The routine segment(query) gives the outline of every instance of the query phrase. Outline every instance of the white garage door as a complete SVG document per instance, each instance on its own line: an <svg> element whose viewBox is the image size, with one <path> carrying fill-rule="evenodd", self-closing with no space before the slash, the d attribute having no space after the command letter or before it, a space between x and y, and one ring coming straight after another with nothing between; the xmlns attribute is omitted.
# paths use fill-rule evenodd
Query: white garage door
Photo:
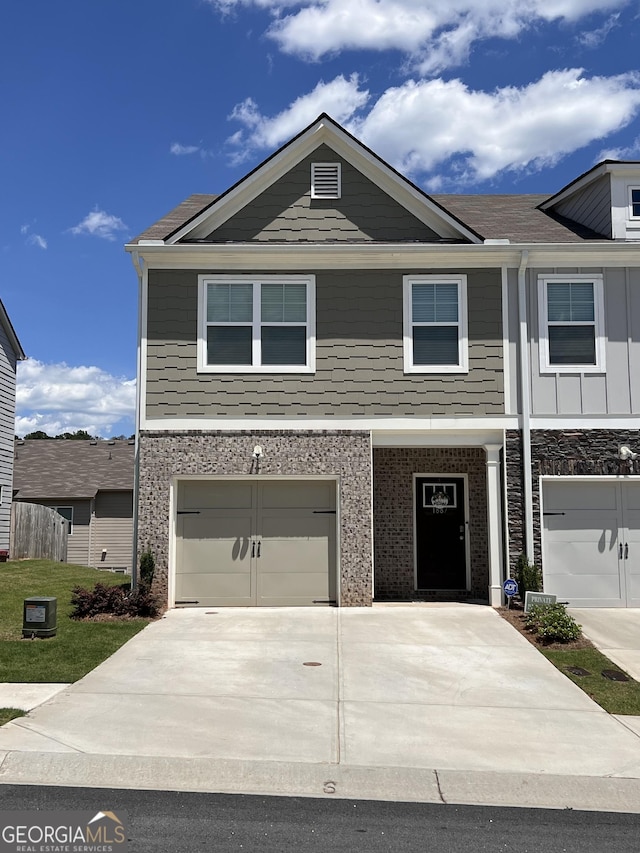
<svg viewBox="0 0 640 853"><path fill-rule="evenodd" d="M176 602L209 606L286 605L309 605L333 603L336 597L336 574L335 567L336 539L335 482L330 481L187 481L179 484L178 493L175 593Z"/></svg>
<svg viewBox="0 0 640 853"><path fill-rule="evenodd" d="M633 482L599 482L574 480L543 483L543 571L545 591L557 595L559 601L569 601L573 606L640 607L640 484Z"/></svg>

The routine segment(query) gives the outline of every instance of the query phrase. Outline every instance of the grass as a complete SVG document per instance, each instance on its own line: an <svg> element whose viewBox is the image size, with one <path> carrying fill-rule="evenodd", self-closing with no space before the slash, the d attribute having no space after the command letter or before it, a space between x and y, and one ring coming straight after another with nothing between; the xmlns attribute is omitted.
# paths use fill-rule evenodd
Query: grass
<svg viewBox="0 0 640 853"><path fill-rule="evenodd" d="M0 708L0 726L1 726L10 721L19 717L25 716L25 712L19 709L11 708Z"/></svg>
<svg viewBox="0 0 640 853"><path fill-rule="evenodd" d="M600 675L606 669L621 670L604 655L595 648L551 650L540 647L540 651L562 672L575 683L605 710L612 714L640 716L640 683L632 679L627 682L613 682ZM590 676L577 676L567 671L568 666L582 668L590 672Z"/></svg>
<svg viewBox="0 0 640 853"><path fill-rule="evenodd" d="M98 581L111 586L123 583L122 576L85 567L45 560L24 560L0 564L0 682L74 682L93 669L149 623L147 619L134 619L97 622L70 620L72 588L77 585L92 588ZM38 595L57 597L57 636L49 639L22 639L23 602L25 598Z"/></svg>

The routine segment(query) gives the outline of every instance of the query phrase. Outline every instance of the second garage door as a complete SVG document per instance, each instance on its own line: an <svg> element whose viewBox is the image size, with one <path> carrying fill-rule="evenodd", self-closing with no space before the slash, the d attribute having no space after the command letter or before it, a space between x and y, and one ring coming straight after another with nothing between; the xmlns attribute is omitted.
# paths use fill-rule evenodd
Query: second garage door
<svg viewBox="0 0 640 853"><path fill-rule="evenodd" d="M309 605L334 603L336 598L336 524L335 481L185 481L178 485L178 501L175 584L177 604L194 604L207 606L288 605Z"/></svg>
<svg viewBox="0 0 640 853"><path fill-rule="evenodd" d="M615 481L601 482L570 480L543 483L543 523L544 533L543 570L545 591L557 595L559 601L567 601L574 606L640 607L640 483Z"/></svg>

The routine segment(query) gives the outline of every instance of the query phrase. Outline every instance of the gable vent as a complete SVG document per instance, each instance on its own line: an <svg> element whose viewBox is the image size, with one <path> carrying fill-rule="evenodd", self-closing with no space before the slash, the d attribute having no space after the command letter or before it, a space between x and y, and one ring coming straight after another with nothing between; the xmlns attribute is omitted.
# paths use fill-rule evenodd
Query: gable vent
<svg viewBox="0 0 640 853"><path fill-rule="evenodd" d="M311 198L320 199L333 199L341 197L341 163L312 163L311 168Z"/></svg>

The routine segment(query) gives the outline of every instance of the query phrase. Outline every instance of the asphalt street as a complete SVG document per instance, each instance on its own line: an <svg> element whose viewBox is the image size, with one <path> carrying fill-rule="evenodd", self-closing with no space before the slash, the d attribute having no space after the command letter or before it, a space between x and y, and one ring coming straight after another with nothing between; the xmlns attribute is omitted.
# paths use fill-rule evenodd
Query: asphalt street
<svg viewBox="0 0 640 853"><path fill-rule="evenodd" d="M640 834L640 815L586 811L505 808L427 804L186 793L180 792L2 785L0 789L0 814L12 810L111 810L126 820L130 853L190 853L201 850L210 853L279 853L290 850L299 853L377 853L382 850L403 853L500 853L507 850L511 853L637 853Z"/></svg>

